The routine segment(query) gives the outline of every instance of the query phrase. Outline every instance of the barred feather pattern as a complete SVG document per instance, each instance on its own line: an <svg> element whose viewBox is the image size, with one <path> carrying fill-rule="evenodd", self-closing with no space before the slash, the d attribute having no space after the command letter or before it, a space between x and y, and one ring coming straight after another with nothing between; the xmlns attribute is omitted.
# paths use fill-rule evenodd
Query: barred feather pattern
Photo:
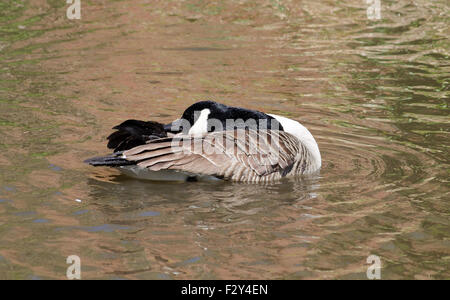
<svg viewBox="0 0 450 300"><path fill-rule="evenodd" d="M270 130L237 129L224 131L207 133L200 136L182 134L153 140L144 145L138 146L123 152L122 158L134 162L140 167L147 168L152 171L169 170L213 176L234 181L255 182L269 182L287 176L299 174L307 174L316 171L312 168L311 155L307 148L298 138L284 131Z"/></svg>

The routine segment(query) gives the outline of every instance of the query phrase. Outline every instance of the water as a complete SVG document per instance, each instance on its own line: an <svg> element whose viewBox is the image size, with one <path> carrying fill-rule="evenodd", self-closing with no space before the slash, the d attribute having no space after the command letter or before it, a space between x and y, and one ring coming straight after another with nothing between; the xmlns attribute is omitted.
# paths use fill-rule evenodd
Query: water
<svg viewBox="0 0 450 300"><path fill-rule="evenodd" d="M187 279L321 279L366 278L368 255L379 255L384 279L450 279L449 200L449 7L447 1L382 1L381 20L368 20L365 1L217 1L82 1L82 20L66 20L65 1L42 1L5 0L0 3L0 274L0 279L65 278L69 254L81 257L82 279ZM152 183L129 179L110 169L92 168L81 163L87 157L107 153L104 140L113 126L128 118L149 119L164 122L174 119L193 101L208 99L292 117L307 126L318 141L324 164L319 177L286 180L269 185L230 183Z"/></svg>

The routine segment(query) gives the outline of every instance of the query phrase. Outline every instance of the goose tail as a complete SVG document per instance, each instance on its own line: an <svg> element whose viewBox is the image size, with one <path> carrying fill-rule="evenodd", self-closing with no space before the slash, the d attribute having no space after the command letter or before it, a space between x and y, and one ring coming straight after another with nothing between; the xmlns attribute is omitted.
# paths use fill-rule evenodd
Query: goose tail
<svg viewBox="0 0 450 300"><path fill-rule="evenodd" d="M95 157L85 160L84 163L86 163L92 166L102 166L117 167L121 166L134 165L135 163L136 162L129 161L121 157L120 157L117 153L109 156L105 156Z"/></svg>

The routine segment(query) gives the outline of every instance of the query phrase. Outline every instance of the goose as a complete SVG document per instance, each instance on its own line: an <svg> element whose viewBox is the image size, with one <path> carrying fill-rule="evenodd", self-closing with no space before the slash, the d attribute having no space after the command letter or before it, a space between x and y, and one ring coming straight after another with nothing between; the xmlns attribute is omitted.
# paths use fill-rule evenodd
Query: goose
<svg viewBox="0 0 450 300"><path fill-rule="evenodd" d="M108 142L107 147L114 150L111 155L91 158L84 162L94 166L106 166L116 168L126 175L140 179L180 181L215 180L224 180L248 182L269 182L288 177L319 172L321 165L321 156L318 145L308 129L295 120L273 114L267 114L259 111L229 106L212 101L200 101L189 106L183 113L181 118L167 124L151 121L127 120L112 129L116 130L107 138Z"/></svg>

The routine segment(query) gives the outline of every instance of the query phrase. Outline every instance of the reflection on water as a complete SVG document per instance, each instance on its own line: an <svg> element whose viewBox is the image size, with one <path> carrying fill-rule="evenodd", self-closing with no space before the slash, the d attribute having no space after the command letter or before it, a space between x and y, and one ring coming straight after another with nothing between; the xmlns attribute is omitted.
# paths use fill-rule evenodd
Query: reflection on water
<svg viewBox="0 0 450 300"><path fill-rule="evenodd" d="M373 253L381 257L383 279L449 278L449 107L449 26L447 1L382 1L381 20L367 20L365 1L259 1L255 2L193 1L101 1L83 3L82 21L67 21L64 1L7 0L0 4L0 160L0 279L31 279L66 278L66 257L75 254L81 257L83 278L133 279L224 278L366 278L366 258ZM262 110L298 119L316 136L324 159L320 176L287 180L267 185L201 182L185 184L136 181L108 169L94 169L81 164L85 158L106 152L104 140L112 127L128 117L170 121L194 100L208 99Z"/></svg>

